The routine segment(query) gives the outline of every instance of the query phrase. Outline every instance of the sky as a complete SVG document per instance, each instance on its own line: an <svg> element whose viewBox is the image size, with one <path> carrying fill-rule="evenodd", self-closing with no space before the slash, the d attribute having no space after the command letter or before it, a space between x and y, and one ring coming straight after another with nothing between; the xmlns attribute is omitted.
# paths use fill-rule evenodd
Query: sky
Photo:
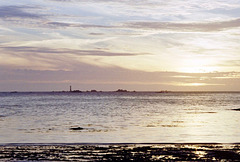
<svg viewBox="0 0 240 162"><path fill-rule="evenodd" d="M49 91L68 90L71 84L73 89L86 90L93 89L107 91L122 89L141 91L158 91L162 90L179 91L240 91L240 0L154 0L32 0L1 0L0 5L0 91Z"/></svg>

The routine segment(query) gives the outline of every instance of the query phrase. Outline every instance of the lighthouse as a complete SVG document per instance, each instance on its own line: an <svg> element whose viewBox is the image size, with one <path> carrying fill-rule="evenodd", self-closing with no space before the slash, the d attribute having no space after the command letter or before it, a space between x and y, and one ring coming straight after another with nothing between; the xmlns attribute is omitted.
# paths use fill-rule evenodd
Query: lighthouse
<svg viewBox="0 0 240 162"><path fill-rule="evenodd" d="M70 92L72 92L72 88L70 84Z"/></svg>

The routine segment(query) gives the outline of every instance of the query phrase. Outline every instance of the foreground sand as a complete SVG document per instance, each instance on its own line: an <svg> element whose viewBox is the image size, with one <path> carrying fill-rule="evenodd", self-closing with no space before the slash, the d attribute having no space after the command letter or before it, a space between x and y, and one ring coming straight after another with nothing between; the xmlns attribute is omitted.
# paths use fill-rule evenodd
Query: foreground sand
<svg viewBox="0 0 240 162"><path fill-rule="evenodd" d="M0 161L33 161L37 160L46 161L110 161L163 161L167 160L188 161L207 161L211 160L222 161L240 161L240 144L11 144L7 145L0 145Z"/></svg>

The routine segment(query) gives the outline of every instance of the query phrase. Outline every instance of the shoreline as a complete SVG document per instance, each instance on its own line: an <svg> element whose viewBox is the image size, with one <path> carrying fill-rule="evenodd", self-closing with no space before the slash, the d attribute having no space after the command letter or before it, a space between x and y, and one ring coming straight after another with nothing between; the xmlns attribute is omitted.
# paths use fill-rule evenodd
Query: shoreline
<svg viewBox="0 0 240 162"><path fill-rule="evenodd" d="M32 146L32 145L36 146L40 146L47 145L45 146L52 145L67 145L65 146L70 145L225 145L223 146L230 145L240 145L240 142L227 143L215 142L202 142L204 143L198 142L194 142L176 143L172 142L160 143L141 143L97 143L85 142L81 142L79 143L0 143L0 147L5 146Z"/></svg>
<svg viewBox="0 0 240 162"><path fill-rule="evenodd" d="M50 161L54 160L59 161L104 161L163 161L168 160L199 161L218 160L236 161L240 159L240 143L171 143L112 143L81 143L83 144L75 143L57 143L53 144L49 143L8 143L9 144L0 145L0 160L9 161L33 161L37 160Z"/></svg>

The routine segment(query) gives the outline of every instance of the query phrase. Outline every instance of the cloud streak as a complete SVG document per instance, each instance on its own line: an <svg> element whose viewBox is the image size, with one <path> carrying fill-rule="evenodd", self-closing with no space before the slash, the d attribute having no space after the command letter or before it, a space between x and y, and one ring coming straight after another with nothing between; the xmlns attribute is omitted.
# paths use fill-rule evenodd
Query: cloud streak
<svg viewBox="0 0 240 162"><path fill-rule="evenodd" d="M118 57L122 58L127 57L125 58L135 57L143 55L149 55L146 53L137 53L117 52L113 52L101 50L78 50L62 48L54 49L55 48L37 47L28 47L0 47L0 51L2 54L0 57L0 66L2 67L9 68L26 69L45 70L49 69L54 70L72 70L78 68L79 64L89 64L94 65L98 67L105 66L111 67L114 66L118 66L109 63L105 63L102 61L106 58L111 58L117 59Z"/></svg>
<svg viewBox="0 0 240 162"><path fill-rule="evenodd" d="M56 22L48 22L44 23L44 27L54 28L58 27L63 28L91 28L120 29L127 29L142 30L140 29L147 30L153 30L165 31L165 32L169 31L190 32L214 32L227 30L236 28L240 28L240 18L236 19L235 19L227 21L223 21L205 22L200 22L202 23L196 22L175 23L173 22L146 22L142 21L138 22L123 22L118 25L105 25L85 24L74 23Z"/></svg>
<svg viewBox="0 0 240 162"><path fill-rule="evenodd" d="M188 23L180 23L162 22L129 22L124 24L125 27L139 29L146 29L165 30L169 30L186 31L196 31L205 32L220 31L235 28L239 28L240 26L240 18L239 18L237 19L236 19L228 21L210 22L202 23L196 23L192 22Z"/></svg>
<svg viewBox="0 0 240 162"><path fill-rule="evenodd" d="M28 47L24 46L26 47L0 47L0 49L1 49L6 52L12 52L26 54L39 54L43 53L48 54L69 54L83 56L132 56L143 55L147 55L147 53L127 53L121 52L123 53L117 52L113 52L97 50L77 50L60 48L56 49L47 48L39 47Z"/></svg>
<svg viewBox="0 0 240 162"><path fill-rule="evenodd" d="M37 8L26 6L0 6L0 18L8 19L9 18L32 18L30 19L42 18L42 15L34 13L27 12L24 10L35 9Z"/></svg>
<svg viewBox="0 0 240 162"><path fill-rule="evenodd" d="M44 26L52 28L59 27L63 27L63 28L67 27L80 28L114 28L114 27L116 28L117 26L109 26L103 25L87 24L72 23L58 22L48 22L44 23Z"/></svg>
<svg viewBox="0 0 240 162"><path fill-rule="evenodd" d="M20 25L21 19L35 19L35 22L23 21L23 25L28 25L32 27L39 28L43 28L43 27L52 29L55 28L82 28L89 29L93 28L100 29L130 29L134 30L138 29L151 30L172 31L193 32L208 32L221 31L240 27L240 18L237 18L229 20L202 21L201 22L197 21L189 21L185 20L185 22L176 22L159 20L155 21L147 20L149 21L144 21L145 17L142 17L142 20L134 21L129 20L125 18L121 21L122 17L114 23L102 24L91 22L93 23L87 23L80 20L82 16L79 15L77 16L79 19L72 22L68 22L63 19L64 15L53 13L47 12L49 20L46 15L40 14L36 12L39 8L28 6L27 5L17 6L11 5L13 6L0 6L0 18L7 21L11 21L14 23L15 20L18 25ZM102 14L102 20L106 19L120 18L118 17L109 17L109 14L105 19ZM72 2L74 1L68 0L60 0L61 2ZM232 9L232 12L228 12L235 14L237 9ZM214 12L215 10L213 9L205 12ZM216 9L216 12L222 11L222 9ZM57 17L61 21L54 21ZM109 1L103 0L103 2L111 2ZM30 13L29 10L34 10ZM151 4L154 2L148 2ZM67 16L73 16L72 14ZM223 11L228 11L227 9Z"/></svg>

